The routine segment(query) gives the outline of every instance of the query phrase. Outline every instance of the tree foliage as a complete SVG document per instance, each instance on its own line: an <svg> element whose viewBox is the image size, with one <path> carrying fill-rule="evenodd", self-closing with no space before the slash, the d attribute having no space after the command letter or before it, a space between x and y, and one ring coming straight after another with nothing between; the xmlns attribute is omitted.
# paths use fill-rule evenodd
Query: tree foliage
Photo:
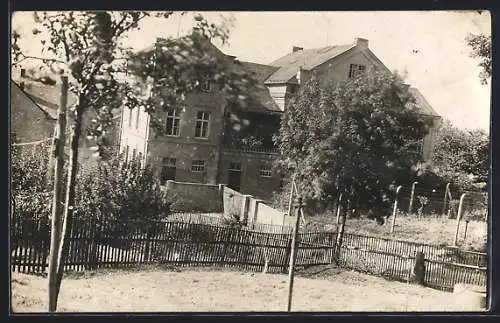
<svg viewBox="0 0 500 323"><path fill-rule="evenodd" d="M255 84L247 73L229 72L223 70L229 62L222 62L221 58L208 50L208 42L215 40L226 42L229 36L229 30L224 21L220 24L210 23L200 15L195 16L193 31L184 37L163 39L153 51L134 52L131 48L123 46L123 40L132 31L140 28L141 21L149 17L170 17L173 12L158 12L154 13L137 11L105 12L67 11L69 12L35 12L35 24L32 37L40 42L42 50L38 73L69 73L70 90L78 99L76 104L69 107L71 117L76 120L88 113L90 122L86 129L88 137L94 140L99 152L106 143L106 135L112 123L113 116L123 107L135 108L143 105L152 116L162 117L158 111L183 104L187 94L197 91L201 82L208 79L218 85L227 99L239 102L244 101L248 87ZM20 46L19 38L26 37L13 30L11 50L14 64L18 64L28 57ZM152 80L153 92L149 92L145 83L146 79Z"/></svg>
<svg viewBox="0 0 500 323"><path fill-rule="evenodd" d="M11 173L11 200L14 202L12 212L14 216L21 215L25 218L47 218L50 213L52 200L52 196L51 191L52 183L49 170L50 143L44 143L28 146L17 146L13 140L11 143L11 165L10 169Z"/></svg>
<svg viewBox="0 0 500 323"><path fill-rule="evenodd" d="M467 45L471 47L472 51L470 56L479 60L479 66L481 69L479 76L481 84L487 84L491 77L492 68L491 45L491 35L481 34L469 34L466 39Z"/></svg>
<svg viewBox="0 0 500 323"><path fill-rule="evenodd" d="M287 108L282 121L279 135L275 139L282 153L281 165L287 169L292 169L302 195L310 200L321 201L342 192L355 207L366 210L378 206L386 206L390 197L390 188L397 184L410 173L411 168L420 160L418 145L427 132L428 126L426 119L420 116L409 92L398 75L373 71L334 85L323 86L314 78L304 84L298 95Z"/></svg>
<svg viewBox="0 0 500 323"><path fill-rule="evenodd" d="M433 157L433 161L438 173L445 177L451 177L450 180L455 178L454 182L458 183L463 182L467 185L466 181L458 179L470 176L474 178L468 182L486 182L489 170L489 137L487 133L481 129L467 130L463 130L454 126L449 121L445 121L441 126L439 130Z"/></svg>
<svg viewBox="0 0 500 323"><path fill-rule="evenodd" d="M115 157L110 160L97 162L93 164L86 164L82 171L77 187L75 206L78 219L95 220L101 224L106 223L105 228L112 229L112 234L126 236L127 232L132 232L137 226L144 230L159 220L166 219L170 211L170 204L167 200L165 194L161 189L153 167L149 164L142 167L138 160L132 161L127 164L123 163L119 157Z"/></svg>

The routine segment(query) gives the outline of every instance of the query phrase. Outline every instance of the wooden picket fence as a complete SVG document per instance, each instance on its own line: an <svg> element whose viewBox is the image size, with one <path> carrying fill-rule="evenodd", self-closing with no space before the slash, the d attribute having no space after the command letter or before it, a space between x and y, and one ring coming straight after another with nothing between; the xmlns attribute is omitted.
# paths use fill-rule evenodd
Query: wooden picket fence
<svg viewBox="0 0 500 323"><path fill-rule="evenodd" d="M64 263L64 270L78 271L112 267L123 267L141 264L166 263L190 265L219 265L236 267L247 270L261 270L266 263L269 272L283 272L287 270L291 247L291 235L258 232L228 227L176 221L112 223L94 220L74 220L70 225L69 251ZM47 271L50 240L50 226L47 220L22 220L18 219L12 227L11 236L11 265L13 270L25 273L43 273ZM322 234L304 234L304 238L299 245L296 265L318 265L331 263L335 248L334 239L317 238Z"/></svg>
<svg viewBox="0 0 500 323"><path fill-rule="evenodd" d="M269 272L286 272L291 251L291 234L260 232L247 228L236 228L220 225L176 221L115 223L93 220L74 220L70 225L69 251L63 269L76 271L157 263L189 266L198 265L213 265L234 267L245 270L261 271L266 263ZM296 266L323 265L335 263L342 267L382 276L392 280L408 281L413 267L416 252L423 251L426 261L425 283L428 287L451 291L456 283L463 283L487 286L487 254L436 246L349 233L344 233L340 248L336 247L336 234L332 232L304 232L299 234ZM47 220L39 219L22 220L18 218L11 226L11 262L12 270L25 273L46 273L50 238L50 225Z"/></svg>
<svg viewBox="0 0 500 323"><path fill-rule="evenodd" d="M341 266L401 281L407 281L411 276L411 271L413 267L416 252L420 251L424 253L426 269L425 274L425 285L437 289L451 291L456 283L472 284L486 287L487 265L488 259L486 254L461 250L454 248L448 248L391 239L367 236L349 233L345 233L340 251L339 260Z"/></svg>

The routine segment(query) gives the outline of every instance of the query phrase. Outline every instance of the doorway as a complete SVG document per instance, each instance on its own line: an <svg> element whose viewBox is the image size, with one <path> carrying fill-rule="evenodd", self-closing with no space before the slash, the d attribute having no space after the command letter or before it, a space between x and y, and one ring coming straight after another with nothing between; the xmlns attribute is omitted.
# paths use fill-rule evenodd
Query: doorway
<svg viewBox="0 0 500 323"><path fill-rule="evenodd" d="M241 188L241 178L242 172L241 163L235 163L231 162L228 171L228 187L234 190L239 192Z"/></svg>

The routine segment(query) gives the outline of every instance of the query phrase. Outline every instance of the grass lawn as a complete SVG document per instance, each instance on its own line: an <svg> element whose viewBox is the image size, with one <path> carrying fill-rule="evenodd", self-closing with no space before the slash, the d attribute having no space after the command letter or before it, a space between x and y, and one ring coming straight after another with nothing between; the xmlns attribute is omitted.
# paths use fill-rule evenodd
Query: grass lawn
<svg viewBox="0 0 500 323"><path fill-rule="evenodd" d="M382 237L391 237L395 239L441 246L448 246L453 244L456 227L456 220L447 218L398 216L396 219L395 229L393 234L390 233L390 223L383 225L379 225L373 220L364 218L356 219L347 219L345 228L346 232ZM463 249L485 252L486 241L487 237L487 223L480 221L469 221L467 228L467 234L464 241L465 226L465 222L462 221L459 228L458 244ZM317 215L308 217L307 218L306 230L329 230L336 231L336 217L333 215Z"/></svg>
<svg viewBox="0 0 500 323"><path fill-rule="evenodd" d="M79 274L68 274L62 283L58 312L181 312L185 311L202 312L221 311L225 312L286 311L287 305L288 277L282 274L268 274L243 272L217 268L162 268L145 267L132 270L110 270ZM478 308L465 308L453 303L452 294L414 285L391 281L350 271L341 271L335 268L323 267L321 275L318 267L301 271L295 278L292 311L471 311L478 311ZM13 273L11 282L12 288L12 308L14 312L47 312L47 278Z"/></svg>

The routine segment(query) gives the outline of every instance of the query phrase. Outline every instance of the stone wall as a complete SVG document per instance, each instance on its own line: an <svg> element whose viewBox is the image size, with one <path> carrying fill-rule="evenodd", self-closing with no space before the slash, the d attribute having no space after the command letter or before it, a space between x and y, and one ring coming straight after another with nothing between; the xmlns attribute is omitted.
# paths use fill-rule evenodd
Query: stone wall
<svg viewBox="0 0 500 323"><path fill-rule="evenodd" d="M223 191L219 185L180 182L172 181L167 181L166 190L168 199L173 203L171 207L173 212L183 212L222 213L223 211L222 197Z"/></svg>

